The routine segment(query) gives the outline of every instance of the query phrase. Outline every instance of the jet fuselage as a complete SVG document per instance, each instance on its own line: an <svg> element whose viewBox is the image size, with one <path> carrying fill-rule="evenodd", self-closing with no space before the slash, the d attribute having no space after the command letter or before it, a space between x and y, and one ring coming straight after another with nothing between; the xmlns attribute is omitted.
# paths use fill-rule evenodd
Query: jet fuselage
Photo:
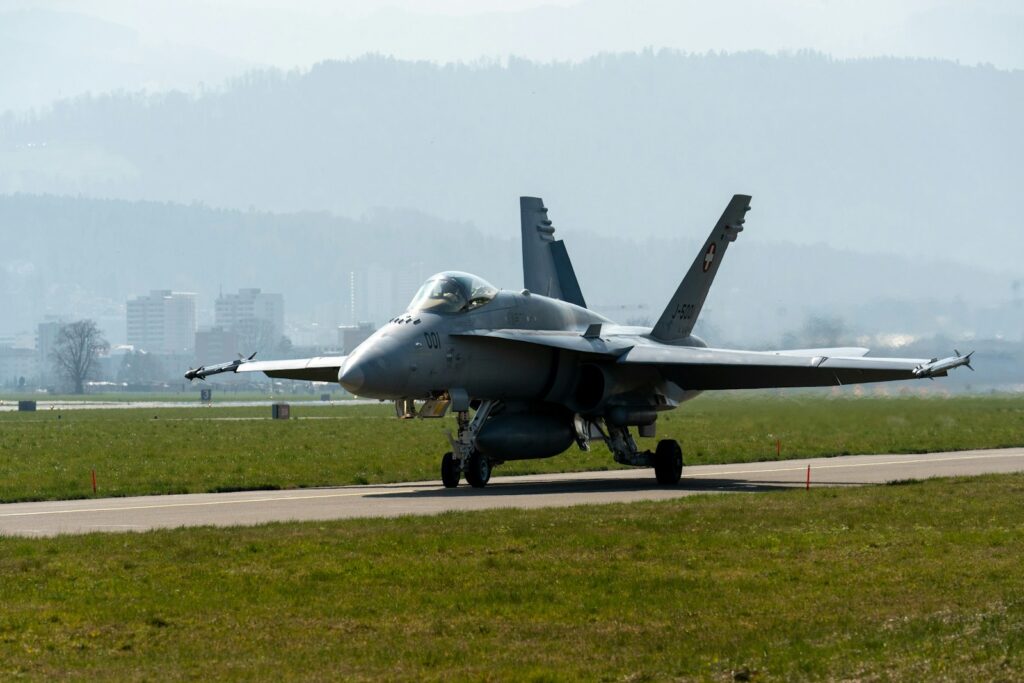
<svg viewBox="0 0 1024 683"><path fill-rule="evenodd" d="M507 353L508 347L457 335L477 329L585 330L591 323L611 324L606 318L584 308L524 291L501 290L488 304L463 312L439 313L423 310L408 311L386 323L349 355L339 372L339 382L352 394L381 399L423 399L438 396L452 387L464 388L472 396L486 396L504 399L541 399L557 381L558 350L517 344L514 353Z"/></svg>

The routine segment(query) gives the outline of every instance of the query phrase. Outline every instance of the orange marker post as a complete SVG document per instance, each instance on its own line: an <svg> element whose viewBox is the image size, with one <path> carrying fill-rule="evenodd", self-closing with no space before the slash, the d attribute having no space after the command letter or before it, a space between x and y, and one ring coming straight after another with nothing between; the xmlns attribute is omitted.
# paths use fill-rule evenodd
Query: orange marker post
<svg viewBox="0 0 1024 683"><path fill-rule="evenodd" d="M94 468L91 472L91 480L93 493L97 493L97 487L96 474Z"/></svg>
<svg viewBox="0 0 1024 683"><path fill-rule="evenodd" d="M807 467L806 480L806 490L808 490L809 492L811 481L811 468L810 463Z"/></svg>

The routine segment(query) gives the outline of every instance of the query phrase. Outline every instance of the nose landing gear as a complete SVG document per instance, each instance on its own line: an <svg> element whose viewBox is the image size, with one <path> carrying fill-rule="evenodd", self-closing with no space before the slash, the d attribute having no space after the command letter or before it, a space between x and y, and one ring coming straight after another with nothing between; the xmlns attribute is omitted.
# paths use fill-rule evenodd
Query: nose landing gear
<svg viewBox="0 0 1024 683"><path fill-rule="evenodd" d="M475 447L475 439L495 405L496 401L482 401L471 421L466 410L457 413L458 433L457 438L449 437L453 450L443 456L441 464L441 478L445 488L454 488L458 486L461 475L464 474L467 482L474 488L481 488L487 485L491 476L492 462Z"/></svg>
<svg viewBox="0 0 1024 683"><path fill-rule="evenodd" d="M482 454L476 451L468 459L464 471L460 466L460 464L451 451L443 456L441 464L441 477L443 485L447 488L454 488L458 486L461 476L464 472L467 483L476 488L485 487L491 477L492 466L489 460Z"/></svg>

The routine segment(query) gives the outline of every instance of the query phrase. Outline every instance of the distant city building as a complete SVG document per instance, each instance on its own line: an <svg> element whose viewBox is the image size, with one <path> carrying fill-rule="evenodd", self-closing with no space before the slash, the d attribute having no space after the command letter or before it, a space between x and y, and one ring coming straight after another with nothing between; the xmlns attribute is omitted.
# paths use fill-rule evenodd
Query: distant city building
<svg viewBox="0 0 1024 683"><path fill-rule="evenodd" d="M38 376L39 367L35 349L17 348L7 345L0 345L0 387L9 388L18 388L22 386L26 386Z"/></svg>
<svg viewBox="0 0 1024 683"><path fill-rule="evenodd" d="M35 347L40 360L44 361L49 359L55 346L61 330L66 323L65 319L48 319L38 324L37 329Z"/></svg>
<svg viewBox="0 0 1024 683"><path fill-rule="evenodd" d="M218 326L197 331L195 337L195 355L197 364L207 364L223 362L234 359L241 350L238 335L234 332Z"/></svg>
<svg viewBox="0 0 1024 683"><path fill-rule="evenodd" d="M349 276L349 299L348 322L352 324L371 319L383 319L395 315L398 311L394 310L393 282L392 271L369 266L366 270L350 271Z"/></svg>
<svg viewBox="0 0 1024 683"><path fill-rule="evenodd" d="M369 322L361 322L356 325L338 326L338 343L343 354L350 354L360 344L373 334L375 327L373 323Z"/></svg>
<svg viewBox="0 0 1024 683"><path fill-rule="evenodd" d="M236 333L241 343L247 346L244 352L269 350L275 348L284 336L284 306L282 294L262 292L260 288L245 288L234 294L223 294L215 301L215 326Z"/></svg>
<svg viewBox="0 0 1024 683"><path fill-rule="evenodd" d="M45 320L37 326L35 345L38 369L38 380L40 385L47 385L54 381L56 374L54 370L52 354L61 330L67 321L63 317L55 316L47 316Z"/></svg>
<svg viewBox="0 0 1024 683"><path fill-rule="evenodd" d="M154 353L166 354L191 352L194 347L196 324L195 294L162 290L152 290L149 295L140 296L127 302L127 343L136 349Z"/></svg>
<svg viewBox="0 0 1024 683"><path fill-rule="evenodd" d="M408 267L394 272L393 279L394 283L391 307L387 314L389 318L404 311L426 279L429 274L425 273L421 262L408 263Z"/></svg>
<svg viewBox="0 0 1024 683"><path fill-rule="evenodd" d="M358 321L387 319L404 311L427 276L422 271L422 263L403 264L402 269L394 270L372 266L362 270L349 271L348 321L356 325Z"/></svg>
<svg viewBox="0 0 1024 683"><path fill-rule="evenodd" d="M339 336L336 324L320 324L316 322L305 321L301 322L290 321L287 327L286 334L293 344L293 351L300 347L316 347L322 349L337 349L339 342Z"/></svg>

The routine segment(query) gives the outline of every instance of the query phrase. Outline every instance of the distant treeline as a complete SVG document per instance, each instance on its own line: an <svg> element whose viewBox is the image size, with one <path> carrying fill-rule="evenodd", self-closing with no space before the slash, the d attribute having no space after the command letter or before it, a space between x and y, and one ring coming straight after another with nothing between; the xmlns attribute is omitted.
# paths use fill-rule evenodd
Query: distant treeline
<svg viewBox="0 0 1024 683"><path fill-rule="evenodd" d="M507 235L517 226L516 196L541 193L578 228L638 237L683 235L715 218L732 192L751 192L759 228L776 239L902 254L943 255L986 267L1015 268L1024 249L1024 233L1007 218L1019 189L1020 159L1024 157L1024 72L912 59L835 60L812 52L775 56L759 53L690 55L673 52L598 56L579 64L537 64L513 58L507 64L443 65L370 57L348 62L326 62L302 72L258 71L200 95L115 93L74 99L32 116L0 116L0 193L33 192L173 201L278 211L326 210L357 217L379 207L406 207L454 221L470 221L487 234ZM448 233L442 238L455 250L460 235Z"/></svg>
<svg viewBox="0 0 1024 683"><path fill-rule="evenodd" d="M379 211L357 220L322 212L276 213L219 209L198 205L26 195L0 196L0 222L5 236L0 261L0 298L5 304L0 336L33 329L45 314L97 318L115 340L123 332L125 301L154 288L196 292L200 307L209 309L218 292L253 286L284 294L287 320L315 321L324 326L353 322L353 285L356 297L355 318L380 322L401 311L422 279L439 270L471 270L506 288L522 287L519 225L514 210L502 237L485 234L472 225L445 221L412 211ZM840 318L841 343L852 343L855 336L885 332L957 336L969 331L1018 339L1024 334L1020 304L1023 291L1004 276L973 268L905 257L844 251L822 246L803 246L769 240L752 215L748 228L729 251L701 318L701 328L713 341L776 344L786 332L799 334L808 318ZM617 320L639 322L656 320L716 217L694 226L678 238L608 238L562 223L558 206L551 209L557 236L565 239L588 303Z"/></svg>
<svg viewBox="0 0 1024 683"><path fill-rule="evenodd" d="M0 197L0 224L5 226L0 295L14 307L12 314L23 320L30 310L67 313L83 304L91 316L104 299L117 308L128 298L156 288L195 292L208 303L220 292L251 286L285 294L288 314L322 312L325 324L343 321L348 311L353 270L360 274L359 287L381 287L380 278L366 280L365 273L411 271L413 289L419 279L457 263L477 263L493 277L510 275L506 272L495 272L495 265L515 261L497 256L509 252L514 234L503 240L482 236L476 229L411 212L382 211L359 221L320 212L281 214L216 209L200 205L20 195Z"/></svg>

